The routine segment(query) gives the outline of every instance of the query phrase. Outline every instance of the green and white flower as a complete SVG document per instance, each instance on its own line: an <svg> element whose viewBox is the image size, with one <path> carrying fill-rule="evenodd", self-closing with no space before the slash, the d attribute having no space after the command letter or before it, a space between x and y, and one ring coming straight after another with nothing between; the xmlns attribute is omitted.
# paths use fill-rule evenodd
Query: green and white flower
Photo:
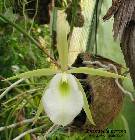
<svg viewBox="0 0 135 140"><path fill-rule="evenodd" d="M47 89L46 89L42 98L42 102L45 110L47 114L51 121L55 124L64 126L72 122L75 117L81 112L84 103L83 100L83 96L79 88L75 78L72 74L60 73L59 73L55 75L50 82L50 83Z"/></svg>

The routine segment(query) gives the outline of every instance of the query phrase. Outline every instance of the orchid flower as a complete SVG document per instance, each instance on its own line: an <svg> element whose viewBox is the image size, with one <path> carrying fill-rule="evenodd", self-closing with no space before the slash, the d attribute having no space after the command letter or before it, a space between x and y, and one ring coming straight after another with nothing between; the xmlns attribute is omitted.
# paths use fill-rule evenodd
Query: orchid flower
<svg viewBox="0 0 135 140"><path fill-rule="evenodd" d="M84 103L83 102L83 96L79 88L74 76L71 74L59 73L55 75L50 82L49 86L48 87L45 91L42 98L42 101L45 111L50 119L55 124L64 126L72 122L73 120L81 111Z"/></svg>
<svg viewBox="0 0 135 140"><path fill-rule="evenodd" d="M78 79L77 79L71 74L76 73L81 73L100 76L116 78L127 79L127 78L117 74L106 71L101 69L97 69L86 67L81 67L68 70L68 45L67 36L69 32L70 31L66 28L70 26L66 23L66 17L63 13L65 12L60 12L60 13L57 17L57 45L59 56L59 61L61 68L59 69L46 68L30 71L23 73L17 75L6 79L7 80L11 80L19 78L24 78L22 79L30 78L34 76L37 77L46 75L44 76L54 75L48 86L43 93L43 95L41 101L42 104L39 105L35 118L35 120L38 118L44 107L44 109L47 115L54 124L65 126L71 123L77 115L81 112L82 108L83 108L91 124L95 124L93 120L92 116L86 96L81 84Z"/></svg>

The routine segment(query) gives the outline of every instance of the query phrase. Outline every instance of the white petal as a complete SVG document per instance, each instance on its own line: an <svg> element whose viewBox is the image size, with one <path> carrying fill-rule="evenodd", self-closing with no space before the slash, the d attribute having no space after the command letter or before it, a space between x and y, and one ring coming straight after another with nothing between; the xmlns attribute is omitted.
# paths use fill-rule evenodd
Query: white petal
<svg viewBox="0 0 135 140"><path fill-rule="evenodd" d="M52 78L50 82L49 87L54 88L58 87L58 85L62 77L62 73L59 73L57 74Z"/></svg>
<svg viewBox="0 0 135 140"><path fill-rule="evenodd" d="M42 98L42 101L46 112L48 116L51 120L52 122L56 124L65 126L66 125L72 122L75 117L79 114L82 109L83 105L83 97L80 91L79 92L78 86L73 76L68 74L67 79L68 79L71 86L71 88L70 93L66 96L62 96L60 93L59 88L55 87L51 88L51 86L46 90ZM58 81L62 78L56 77L55 78L59 79L58 80ZM57 83L57 80L55 79L53 82ZM55 84L54 83L53 84L51 80L51 85ZM77 87L73 87L76 85ZM59 76L61 76L60 74ZM75 85L72 85L73 84Z"/></svg>
<svg viewBox="0 0 135 140"><path fill-rule="evenodd" d="M74 75L70 74L68 74L68 77L67 75L69 82L70 86L74 89L79 90L78 87L78 85L75 79L76 77Z"/></svg>

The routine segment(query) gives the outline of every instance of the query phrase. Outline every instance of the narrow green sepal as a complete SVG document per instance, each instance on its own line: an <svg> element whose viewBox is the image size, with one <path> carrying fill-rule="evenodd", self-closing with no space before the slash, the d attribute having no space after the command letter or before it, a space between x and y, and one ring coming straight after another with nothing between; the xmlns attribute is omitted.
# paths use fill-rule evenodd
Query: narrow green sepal
<svg viewBox="0 0 135 140"><path fill-rule="evenodd" d="M12 80L20 78L25 78L25 79L29 78L34 77L46 76L53 75L59 72L60 71L48 68L42 68L44 69L39 69L35 70L22 73L12 77L10 77L4 80L4 81L8 80Z"/></svg>
<svg viewBox="0 0 135 140"><path fill-rule="evenodd" d="M66 19L66 15L64 11L62 11L58 10L57 13L57 47L59 55L59 60L61 65L61 69L64 71L65 70L67 70L68 64L68 42L67 38L69 31L70 28L69 27L68 23Z"/></svg>
<svg viewBox="0 0 135 140"><path fill-rule="evenodd" d="M95 123L92 117L92 116L89 106L86 95L82 86L78 79L76 77L76 80L78 84L80 90L83 96L84 105L83 108L85 112L87 117L91 124L95 125Z"/></svg>
<svg viewBox="0 0 135 140"><path fill-rule="evenodd" d="M86 67L78 67L80 68L75 68L68 70L67 69L67 73L82 73L90 75L100 76L107 77L115 78L128 79L127 77L122 76L115 73L109 72L99 68L99 69L92 68Z"/></svg>

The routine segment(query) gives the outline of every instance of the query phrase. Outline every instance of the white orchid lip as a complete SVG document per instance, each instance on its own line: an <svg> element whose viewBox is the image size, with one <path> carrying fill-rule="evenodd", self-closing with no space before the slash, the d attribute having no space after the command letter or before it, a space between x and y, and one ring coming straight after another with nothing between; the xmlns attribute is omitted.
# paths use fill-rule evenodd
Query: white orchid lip
<svg viewBox="0 0 135 140"><path fill-rule="evenodd" d="M42 102L45 110L48 116L53 123L64 126L72 122L75 117L81 112L83 105L83 96L79 88L75 78L72 74L61 73L57 73L52 79L47 90L46 89L42 98Z"/></svg>
<svg viewBox="0 0 135 140"><path fill-rule="evenodd" d="M61 80L59 84L59 88L58 86L60 94L63 96L68 96L69 93L70 95L70 91L71 89L69 85L68 81L63 81Z"/></svg>

